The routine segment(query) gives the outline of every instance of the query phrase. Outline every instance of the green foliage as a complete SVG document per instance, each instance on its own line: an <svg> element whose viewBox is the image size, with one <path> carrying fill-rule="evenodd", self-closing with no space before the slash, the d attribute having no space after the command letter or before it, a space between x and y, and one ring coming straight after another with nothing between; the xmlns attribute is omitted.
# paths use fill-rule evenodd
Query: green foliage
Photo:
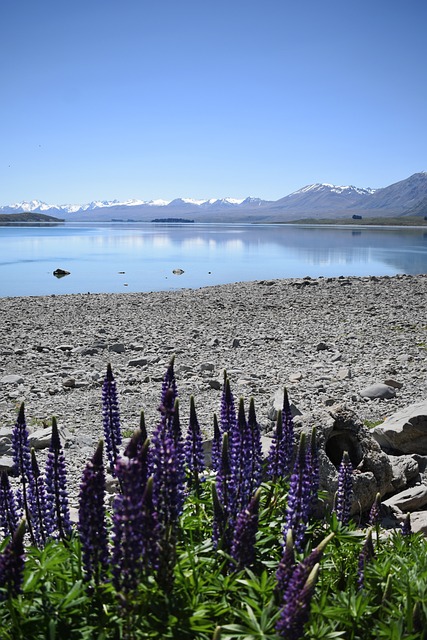
<svg viewBox="0 0 427 640"><path fill-rule="evenodd" d="M200 496L188 499L182 517L174 586L171 594L163 592L153 578L142 575L138 590L128 602L121 601L110 581L98 586L84 581L78 536L66 542L50 541L44 549L28 548L22 594L0 603L1 640L73 640L144 639L161 640L174 639L211 640L214 636L223 640L276 639L275 626L280 613L280 604L275 601L275 573L281 554L281 533L286 496L286 485L263 484L256 564L250 569L238 572L229 572L230 559L225 553L214 550L211 541L211 479L207 478ZM366 566L363 590L357 590L358 559L367 533L354 525L342 526L333 514L329 519L311 522L305 551L297 560L301 559L333 530L335 534L325 552L308 622L303 635L306 640L331 640L335 638L350 640L404 639L411 640L427 638L427 543L421 535L404 536L397 532L375 545L375 556Z"/></svg>

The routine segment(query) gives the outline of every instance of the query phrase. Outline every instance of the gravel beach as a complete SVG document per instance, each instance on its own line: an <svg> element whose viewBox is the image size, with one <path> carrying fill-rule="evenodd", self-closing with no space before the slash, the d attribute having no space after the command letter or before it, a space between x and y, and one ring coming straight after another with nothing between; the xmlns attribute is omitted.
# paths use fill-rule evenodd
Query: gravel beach
<svg viewBox="0 0 427 640"><path fill-rule="evenodd" d="M427 275L389 277L311 278L247 282L192 290L123 294L85 294L61 296L0 298L0 428L13 426L19 404L24 400L29 430L40 429L54 414L67 437L66 458L76 485L84 464L102 435L101 386L109 361L117 382L123 429L130 431L138 427L141 408L145 411L148 431L156 425L162 377L174 354L182 424L186 428L190 395L194 395L200 424L207 437L211 433L213 413L219 411L223 374L226 369L235 397L254 398L258 419L265 433L272 431L271 413L273 397L287 386L291 401L302 414L343 402L365 421L378 421L407 405L427 396ZM363 390L378 382L394 390L389 399L363 397Z"/></svg>

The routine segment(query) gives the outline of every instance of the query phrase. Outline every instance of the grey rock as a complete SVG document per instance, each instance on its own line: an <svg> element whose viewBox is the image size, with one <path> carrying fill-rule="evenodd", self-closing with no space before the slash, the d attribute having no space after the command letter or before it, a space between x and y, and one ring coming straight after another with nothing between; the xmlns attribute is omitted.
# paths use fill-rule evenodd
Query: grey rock
<svg viewBox="0 0 427 640"><path fill-rule="evenodd" d="M76 382L75 378L69 377L67 378L65 378L62 383L63 387L68 388L75 388L76 384Z"/></svg>
<svg viewBox="0 0 427 640"><path fill-rule="evenodd" d="M427 399L410 405L388 417L382 424L375 427L371 430L373 436L383 449L405 454L414 454L427 455Z"/></svg>
<svg viewBox="0 0 427 640"><path fill-rule="evenodd" d="M376 383L364 388L360 391L360 395L365 398L373 399L377 398L382 399L389 399L395 397L396 393L395 388L381 383Z"/></svg>
<svg viewBox="0 0 427 640"><path fill-rule="evenodd" d="M7 456L4 455L0 456L0 471L11 471L13 468L13 460L12 456Z"/></svg>
<svg viewBox="0 0 427 640"><path fill-rule="evenodd" d="M353 479L354 487L354 498L352 508L353 515L370 509L378 491L382 497L388 491L392 478L392 467L388 456L383 452L368 430L357 417L355 413L344 406L336 406L327 411L322 409L314 414L304 414L298 421L299 426L309 435L314 425L316 429L320 469L320 488L327 494L326 503L331 505L338 485L338 470L344 451L348 453L354 469Z"/></svg>
<svg viewBox="0 0 427 640"><path fill-rule="evenodd" d="M415 511L419 510L427 504L427 484L422 484L417 486L405 489L405 490L389 498L382 503L394 510L402 512Z"/></svg>
<svg viewBox="0 0 427 640"><path fill-rule="evenodd" d="M148 364L148 362L147 358L135 358L130 360L129 360L127 364L129 366L138 367L142 367Z"/></svg>
<svg viewBox="0 0 427 640"><path fill-rule="evenodd" d="M0 383L3 384L20 384L24 383L24 379L22 376L14 374L8 374L10 375L6 375L1 378L0 379Z"/></svg>
<svg viewBox="0 0 427 640"><path fill-rule="evenodd" d="M304 376L302 372L300 371L296 372L292 372L289 376L289 378L288 378L291 383L295 383L298 382L302 380Z"/></svg>
<svg viewBox="0 0 427 640"><path fill-rule="evenodd" d="M222 382L218 381L220 380L212 379L208 379L207 382L208 386L212 389L217 390L221 390L222 386Z"/></svg>
<svg viewBox="0 0 427 640"><path fill-rule="evenodd" d="M344 367L339 369L336 376L338 380L344 380L351 379L351 369L347 367Z"/></svg>
<svg viewBox="0 0 427 640"><path fill-rule="evenodd" d="M404 490L407 486L408 482L415 479L420 476L420 471L418 463L412 456L408 455L397 456L389 455L389 459L392 467L392 472L393 474L389 490L390 492Z"/></svg>
<svg viewBox="0 0 427 640"><path fill-rule="evenodd" d="M175 269L171 272L175 275L180 275L184 274L184 270L180 268L176 268L178 269Z"/></svg>
<svg viewBox="0 0 427 640"><path fill-rule="evenodd" d="M119 353L123 353L125 350L125 345L122 343L114 343L109 346L109 351L112 352Z"/></svg>
<svg viewBox="0 0 427 640"><path fill-rule="evenodd" d="M56 347L56 349L62 351L66 352L67 351L71 351L74 349L74 345L68 344L61 344Z"/></svg>
<svg viewBox="0 0 427 640"><path fill-rule="evenodd" d="M239 339L235 338L232 341L232 348L235 348L240 347L241 344Z"/></svg>
<svg viewBox="0 0 427 640"><path fill-rule="evenodd" d="M214 371L215 367L213 363L206 362L201 364L200 365L199 370L202 371Z"/></svg>
<svg viewBox="0 0 427 640"><path fill-rule="evenodd" d="M385 386L386 385L397 389L402 389L404 385L403 384L402 382L397 381L393 379L388 379L384 381Z"/></svg>
<svg viewBox="0 0 427 640"><path fill-rule="evenodd" d="M282 410L283 406L284 396L284 389L278 389L270 400L269 405L267 416L270 421L275 422L277 419L278 410ZM290 405L291 413L293 417L300 416L301 413L297 407L292 403Z"/></svg>

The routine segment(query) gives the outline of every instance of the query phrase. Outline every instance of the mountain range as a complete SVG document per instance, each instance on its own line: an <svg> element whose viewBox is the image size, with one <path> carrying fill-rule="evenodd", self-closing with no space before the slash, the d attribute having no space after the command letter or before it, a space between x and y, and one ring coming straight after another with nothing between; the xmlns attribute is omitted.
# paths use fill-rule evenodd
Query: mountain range
<svg viewBox="0 0 427 640"><path fill-rule="evenodd" d="M180 198L171 201L159 200L96 201L83 205L50 205L36 200L0 207L0 214L35 213L58 217L66 221L149 221L153 219L190 218L196 222L280 222L305 219L337 219L355 216L370 217L401 217L410 216L423 217L427 215L427 172L419 172L403 180L380 189L360 188L352 186L337 186L329 184L314 184L306 186L276 201L269 201L251 197L242 200L230 198L203 200Z"/></svg>

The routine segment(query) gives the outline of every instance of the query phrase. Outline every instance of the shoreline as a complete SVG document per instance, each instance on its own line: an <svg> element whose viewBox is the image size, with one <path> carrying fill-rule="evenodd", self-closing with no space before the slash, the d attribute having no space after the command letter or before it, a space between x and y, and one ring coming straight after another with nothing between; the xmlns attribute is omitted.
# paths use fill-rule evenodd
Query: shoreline
<svg viewBox="0 0 427 640"><path fill-rule="evenodd" d="M427 397L427 322L424 315L427 296L427 275L402 275L253 281L166 292L102 294L75 294L0 298L0 428L15 424L18 405L23 401L30 430L38 429L55 414L59 426L72 436L68 452L80 470L102 435L101 386L109 362L117 384L123 430L130 432L139 426L140 410L145 411L148 433L156 426L162 378L171 359L174 355L182 429L187 429L190 398L193 394L201 429L206 437L212 433L213 413L219 413L223 376L226 369L236 401L243 396L247 410L250 397L254 397L257 416L264 433L271 433L273 398L287 387L291 403L304 414L344 403L362 420L373 422L383 419L399 409ZM390 400L365 400L358 394L364 387L390 379L402 386ZM3 376L17 375L21 382L3 383Z"/></svg>

